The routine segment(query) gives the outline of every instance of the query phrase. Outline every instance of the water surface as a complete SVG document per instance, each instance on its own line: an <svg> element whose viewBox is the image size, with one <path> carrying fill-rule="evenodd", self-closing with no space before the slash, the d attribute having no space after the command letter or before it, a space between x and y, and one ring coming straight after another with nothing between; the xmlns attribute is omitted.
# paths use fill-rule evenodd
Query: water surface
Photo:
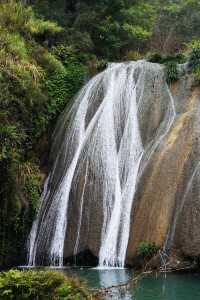
<svg viewBox="0 0 200 300"><path fill-rule="evenodd" d="M200 300L200 274L171 274L167 274L155 275L145 275L138 283L135 288L125 289L113 288L111 291L104 299L108 299L137 300ZM113 269L109 270L103 269L100 270L96 269L67 269L62 271L68 275L75 275L87 282L91 288L105 288L118 285L123 284L129 281L134 275L133 270L123 269Z"/></svg>

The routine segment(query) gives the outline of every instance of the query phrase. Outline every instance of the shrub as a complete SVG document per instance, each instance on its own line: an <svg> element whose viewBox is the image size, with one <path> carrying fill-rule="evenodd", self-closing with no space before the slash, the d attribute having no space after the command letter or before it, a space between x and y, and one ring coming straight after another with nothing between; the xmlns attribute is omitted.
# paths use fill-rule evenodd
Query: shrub
<svg viewBox="0 0 200 300"><path fill-rule="evenodd" d="M198 81L200 80L200 40L193 40L193 41L187 44L186 46L188 50L189 54L189 67L193 74L195 79Z"/></svg>
<svg viewBox="0 0 200 300"><path fill-rule="evenodd" d="M49 21L45 21L41 19L39 19L34 16L31 18L30 18L25 27L33 36L41 36L47 38L48 38L49 35L60 33L62 30L62 28L58 26L55 22Z"/></svg>
<svg viewBox="0 0 200 300"><path fill-rule="evenodd" d="M177 53L169 55L163 55L160 53L154 52L156 53L149 53L147 56L147 60L153 63L158 63L162 64L173 63L181 64L186 62L187 60L187 55L186 55L183 53Z"/></svg>
<svg viewBox="0 0 200 300"><path fill-rule="evenodd" d="M162 63L163 58L161 54L159 53L148 53L147 58L148 61L154 63Z"/></svg>
<svg viewBox="0 0 200 300"><path fill-rule="evenodd" d="M192 49L191 54L190 52L189 63L190 67L194 68L193 69L197 67L199 64L200 66L200 47Z"/></svg>
<svg viewBox="0 0 200 300"><path fill-rule="evenodd" d="M167 78L167 82L169 83L175 81L177 81L179 77L178 67L176 62L170 61L172 62L169 62L165 64L166 66Z"/></svg>
<svg viewBox="0 0 200 300"><path fill-rule="evenodd" d="M199 65L195 66L195 67L192 72L195 80L199 83L200 79L200 65Z"/></svg>
<svg viewBox="0 0 200 300"><path fill-rule="evenodd" d="M189 53L189 66L193 69L199 65L200 65L200 40L193 40L193 41L187 44L186 43L186 47Z"/></svg>
<svg viewBox="0 0 200 300"><path fill-rule="evenodd" d="M96 75L99 71L100 72L107 68L108 61L104 59L99 59L95 56L91 58L88 63L89 74L92 76Z"/></svg>
<svg viewBox="0 0 200 300"><path fill-rule="evenodd" d="M0 273L0 296L2 300L9 300L13 299L18 300L36 300L34 299L43 300L67 300L74 299L79 300L95 299L88 291L86 287L77 280L75 279L66 277L61 273L53 271L35 271L31 270L25 271L11 270L7 272Z"/></svg>
<svg viewBox="0 0 200 300"><path fill-rule="evenodd" d="M53 47L52 51L52 55L61 63L63 67L59 70L54 68L54 72L46 76L45 81L45 87L48 93L50 100L47 106L47 110L46 115L48 115L50 119L54 118L59 113L63 110L66 104L69 100L73 98L73 97L83 84L85 77L86 73L86 69L82 62L84 58L77 53L74 49L65 45L58 45L57 47Z"/></svg>
<svg viewBox="0 0 200 300"><path fill-rule="evenodd" d="M187 58L184 54L180 53L177 54L164 56L159 53L152 53L154 54L150 54L147 56L147 60L151 62L156 63L164 64L166 67L166 72L167 82L169 83L178 80L179 77L178 64L184 63L187 59Z"/></svg>
<svg viewBox="0 0 200 300"><path fill-rule="evenodd" d="M16 30L18 32L23 34L27 36L42 36L47 39L50 35L53 35L62 31L62 28L54 22L50 21L46 21L40 18L37 18L33 10L30 6L25 7L21 1L13 0L6 1L2 1L1 5L0 14L0 25L7 28L11 32Z"/></svg>
<svg viewBox="0 0 200 300"><path fill-rule="evenodd" d="M19 152L18 148L24 140L26 135L21 132L20 132L18 124L13 125L0 122L0 141L1 139L0 148L0 163L4 161L9 159L12 160L16 160L19 156Z"/></svg>
<svg viewBox="0 0 200 300"><path fill-rule="evenodd" d="M146 258L150 258L152 257L157 253L158 249L158 248L154 242L142 241L144 242L141 242L138 248L138 253L141 257Z"/></svg>
<svg viewBox="0 0 200 300"><path fill-rule="evenodd" d="M186 47L189 58L189 69L192 73L194 75L194 79L199 83L200 79L200 40L196 39L186 44Z"/></svg>
<svg viewBox="0 0 200 300"><path fill-rule="evenodd" d="M131 61L136 61L142 59L142 56L139 51L129 50L126 54L127 55L123 58L126 60Z"/></svg>

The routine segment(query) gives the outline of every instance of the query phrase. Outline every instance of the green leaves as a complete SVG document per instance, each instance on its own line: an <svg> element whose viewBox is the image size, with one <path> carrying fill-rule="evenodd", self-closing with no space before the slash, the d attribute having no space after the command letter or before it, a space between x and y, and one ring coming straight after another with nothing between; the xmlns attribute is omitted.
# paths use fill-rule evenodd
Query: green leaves
<svg viewBox="0 0 200 300"><path fill-rule="evenodd" d="M154 242L144 241L142 242L141 242L138 248L138 254L144 258L150 258L152 257L157 253L158 249L158 248Z"/></svg>
<svg viewBox="0 0 200 300"><path fill-rule="evenodd" d="M123 27L124 31L128 34L129 38L145 41L143 40L146 40L151 37L152 33L151 32L146 30L142 27L141 26L137 26L131 25L126 23L126 24L123 25Z"/></svg>
<svg viewBox="0 0 200 300"><path fill-rule="evenodd" d="M53 53L57 59L61 60L63 67L61 70L57 70L50 76L46 79L45 84L51 101L47 104L47 112L49 117L53 117L59 113L63 110L66 104L77 92L83 84L86 73L86 69L81 62L82 58L79 54L74 51L74 49L63 45L58 46L53 48Z"/></svg>
<svg viewBox="0 0 200 300"><path fill-rule="evenodd" d="M113 59L119 59L120 55L125 52L131 50L136 50L141 42L141 47L151 36L156 17L156 11L154 6L148 1L135 1L115 0L113 1L104 1L100 3L97 1L82 1L80 8L74 15L73 24L71 24L75 36L74 32L78 32L83 33L83 28L90 38L94 47L94 53L99 55L103 58L112 60ZM73 35L70 41L73 43ZM80 40L82 39L80 34Z"/></svg>
<svg viewBox="0 0 200 300"><path fill-rule="evenodd" d="M16 160L19 156L19 150L16 148L20 147L21 144L25 138L25 135L19 130L19 126L2 123L0 125L0 162L4 160L9 160L7 159Z"/></svg>
<svg viewBox="0 0 200 300"><path fill-rule="evenodd" d="M63 33L63 29L55 22L37 16L31 6L23 5L21 1L13 0L7 1L0 1L0 121L0 198L0 264L10 264L23 263L25 256L25 242L34 218L37 212L40 195L41 178L39 168L39 160L41 152L48 152L49 128L53 128L56 118L79 89L84 81L86 70L84 66L87 58L73 47L58 44L54 41Z"/></svg>
<svg viewBox="0 0 200 300"><path fill-rule="evenodd" d="M51 21L46 21L39 19L34 16L31 18L30 18L26 24L25 29L27 29L29 33L33 35L34 36L45 36L45 37L60 33L63 29L56 23Z"/></svg>
<svg viewBox="0 0 200 300"><path fill-rule="evenodd" d="M19 262L24 255L25 242L37 210L40 194L40 188L41 180L39 176L38 161L36 150L36 142L47 129L50 125L50 122L57 117L59 113L76 90L77 85L67 94L64 87L67 81L66 76L63 78L59 75L60 84L57 80L54 84L58 92L59 85L63 87L63 94L50 93L46 82L50 81L59 74L66 74L66 68L59 57L58 58L48 46L49 40L53 40L54 36L62 33L62 28L54 22L49 21L45 21L41 18L37 17L32 8L24 5L19 0L0 1L0 119L0 195L1 199L0 204L0 265L9 262L9 264ZM70 75L68 78L71 82L72 73L69 69Z"/></svg>
<svg viewBox="0 0 200 300"><path fill-rule="evenodd" d="M170 61L165 64L166 65L167 77L167 82L170 83L178 80L179 76L178 67L176 62L171 61L170 63Z"/></svg>
<svg viewBox="0 0 200 300"><path fill-rule="evenodd" d="M199 39L195 39L190 42L191 43L186 44L187 50L188 48L189 56L189 66L194 76L195 80L199 83L200 79L200 41Z"/></svg>
<svg viewBox="0 0 200 300"><path fill-rule="evenodd" d="M189 63L190 67L195 68L200 65L200 40L196 40L192 41L192 42L188 44L188 48L190 52L189 59Z"/></svg>
<svg viewBox="0 0 200 300"><path fill-rule="evenodd" d="M90 294L85 286L75 279L65 277L62 273L51 271L33 271L31 270L27 271L11 270L7 272L0 273L0 296L2 300L36 300L34 299L43 300L69 300L73 299L82 300L93 300L96 298L91 294Z"/></svg>

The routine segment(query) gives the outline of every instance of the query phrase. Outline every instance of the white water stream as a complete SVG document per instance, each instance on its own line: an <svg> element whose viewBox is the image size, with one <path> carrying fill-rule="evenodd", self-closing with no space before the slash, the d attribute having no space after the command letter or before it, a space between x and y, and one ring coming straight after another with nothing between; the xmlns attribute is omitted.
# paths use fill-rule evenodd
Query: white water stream
<svg viewBox="0 0 200 300"><path fill-rule="evenodd" d="M46 264L62 266L64 261L64 249L67 238L66 233L70 220L68 214L70 195L73 182L80 170L84 169L82 194L80 195L79 210L79 215L73 217L77 218L77 231L73 254L77 255L81 236L81 228L84 221L84 201L88 196L86 192L87 186L92 184L90 173L91 168L98 175L103 191L101 198L103 210L103 222L101 230L101 238L99 252L99 267L124 267L128 242L129 238L131 211L133 204L140 163L144 153L139 126L138 117L137 86L142 80L141 76L137 77L139 68L144 61L135 62L112 64L102 73L96 76L82 89L68 114L62 118L63 123L69 121L66 132L62 130L56 130L58 136L54 146L55 152L54 166L45 185L44 192L41 201L41 206L36 220L33 225L29 239L29 265ZM175 117L174 106L170 105L164 124L165 128L159 136L150 153L154 151L170 127ZM99 199L95 192L95 187L93 198Z"/></svg>

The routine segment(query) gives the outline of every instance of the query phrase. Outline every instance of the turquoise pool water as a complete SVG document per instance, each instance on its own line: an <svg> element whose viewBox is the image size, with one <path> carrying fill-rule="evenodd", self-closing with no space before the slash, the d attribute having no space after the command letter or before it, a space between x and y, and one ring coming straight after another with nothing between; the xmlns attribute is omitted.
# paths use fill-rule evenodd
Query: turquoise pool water
<svg viewBox="0 0 200 300"><path fill-rule="evenodd" d="M171 274L162 274L158 276L154 275L145 275L138 283L134 288L124 289L112 288L109 294L105 296L106 300L112 299L133 300L200 300L200 274ZM134 272L132 270L124 269L98 270L99 269L67 269L62 271L68 275L75 275L87 282L91 288L109 287L114 286L128 282L134 276Z"/></svg>

